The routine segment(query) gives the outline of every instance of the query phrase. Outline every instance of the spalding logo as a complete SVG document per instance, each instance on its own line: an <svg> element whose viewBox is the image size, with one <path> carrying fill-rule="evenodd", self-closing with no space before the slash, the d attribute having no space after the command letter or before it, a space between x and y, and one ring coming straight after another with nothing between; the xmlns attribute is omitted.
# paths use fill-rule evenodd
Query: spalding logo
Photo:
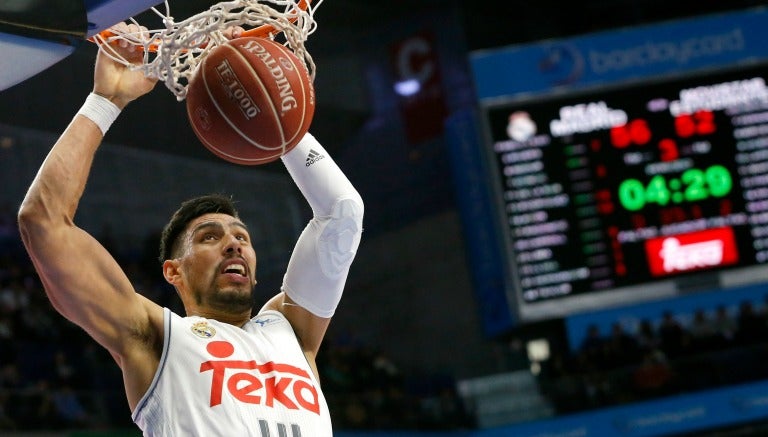
<svg viewBox="0 0 768 437"><path fill-rule="evenodd" d="M297 107L298 105L294 92L283 70L285 68L290 71L293 71L293 65L287 58L278 63L272 55L260 44L256 41L250 39L246 44L241 47L253 54L262 61L269 70L270 73L275 80L275 83L279 90L280 104L281 112L284 113ZM287 68L285 64L290 64L290 68Z"/></svg>

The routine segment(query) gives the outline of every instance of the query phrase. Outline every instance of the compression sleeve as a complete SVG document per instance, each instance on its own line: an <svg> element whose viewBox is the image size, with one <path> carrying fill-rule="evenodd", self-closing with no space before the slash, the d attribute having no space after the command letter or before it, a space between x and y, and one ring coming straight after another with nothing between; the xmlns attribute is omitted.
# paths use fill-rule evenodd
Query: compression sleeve
<svg viewBox="0 0 768 437"><path fill-rule="evenodd" d="M297 146L281 158L289 173L313 210L313 217L300 236L291 256L281 289L296 303L319 317L329 318L334 314L340 300L349 270L360 242L364 207L360 195L320 143L310 134L306 134Z"/></svg>

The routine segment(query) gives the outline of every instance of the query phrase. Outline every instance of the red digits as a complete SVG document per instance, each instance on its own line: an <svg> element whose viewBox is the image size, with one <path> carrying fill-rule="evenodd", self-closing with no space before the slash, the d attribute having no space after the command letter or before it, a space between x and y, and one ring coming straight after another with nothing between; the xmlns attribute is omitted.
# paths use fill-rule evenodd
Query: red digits
<svg viewBox="0 0 768 437"><path fill-rule="evenodd" d="M677 145L675 141L671 139L662 139L658 145L661 152L661 161L672 161L678 159L679 155Z"/></svg>
<svg viewBox="0 0 768 437"><path fill-rule="evenodd" d="M650 140L652 135L647 123L644 119L637 119L621 126L615 126L610 129L611 144L617 148L627 148L630 144L641 145L647 144Z"/></svg>
<svg viewBox="0 0 768 437"><path fill-rule="evenodd" d="M716 125L714 121L714 114L710 111L701 110L693 114L685 114L675 117L675 129L678 136L682 138L686 138L695 135L706 135L714 133L716 130Z"/></svg>

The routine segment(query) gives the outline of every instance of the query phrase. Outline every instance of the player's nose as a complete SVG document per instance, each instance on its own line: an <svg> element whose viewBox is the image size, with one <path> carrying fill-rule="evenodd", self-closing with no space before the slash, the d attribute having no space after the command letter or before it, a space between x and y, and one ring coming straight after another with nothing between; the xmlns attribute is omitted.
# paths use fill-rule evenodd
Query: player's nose
<svg viewBox="0 0 768 437"><path fill-rule="evenodd" d="M227 253L234 252L241 253L242 249L242 245L236 236L232 234L226 234L224 238L224 251Z"/></svg>

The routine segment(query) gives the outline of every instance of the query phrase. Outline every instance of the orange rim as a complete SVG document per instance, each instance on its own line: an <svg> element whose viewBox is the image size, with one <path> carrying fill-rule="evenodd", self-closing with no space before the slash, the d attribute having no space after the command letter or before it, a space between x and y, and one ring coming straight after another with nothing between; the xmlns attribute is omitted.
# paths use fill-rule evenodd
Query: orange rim
<svg viewBox="0 0 768 437"><path fill-rule="evenodd" d="M273 25L266 24L259 27L247 30L242 33L242 37L266 37L272 34L279 33ZM103 31L99 32L98 36L104 40L105 40L118 35L108 29ZM297 6L301 11L306 11L312 0L300 0ZM148 45L148 50L153 53L157 51L158 46L154 44ZM87 40L96 43L96 37L92 37ZM296 22L296 18L294 18L289 21L292 23Z"/></svg>

